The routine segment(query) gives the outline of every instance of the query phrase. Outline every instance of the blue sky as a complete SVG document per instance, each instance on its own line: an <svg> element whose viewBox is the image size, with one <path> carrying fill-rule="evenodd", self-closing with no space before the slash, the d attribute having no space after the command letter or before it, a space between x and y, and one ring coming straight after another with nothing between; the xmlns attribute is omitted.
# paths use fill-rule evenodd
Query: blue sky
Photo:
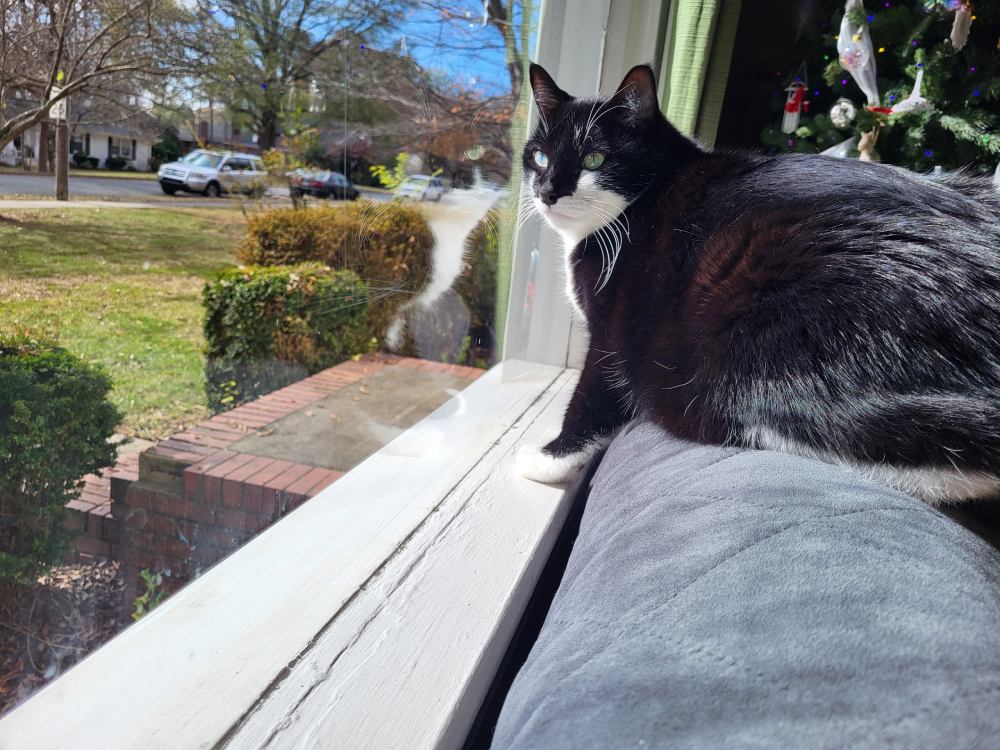
<svg viewBox="0 0 1000 750"><path fill-rule="evenodd" d="M427 2L418 2L399 27L380 42L384 49L390 45L397 52L402 49L404 37L406 50L424 69L440 72L452 79L490 94L501 93L509 90L509 75L506 69L502 35L493 25L483 25L483 0L458 0L448 1L427 0ZM520 23L520 2L516 7L515 23Z"/></svg>

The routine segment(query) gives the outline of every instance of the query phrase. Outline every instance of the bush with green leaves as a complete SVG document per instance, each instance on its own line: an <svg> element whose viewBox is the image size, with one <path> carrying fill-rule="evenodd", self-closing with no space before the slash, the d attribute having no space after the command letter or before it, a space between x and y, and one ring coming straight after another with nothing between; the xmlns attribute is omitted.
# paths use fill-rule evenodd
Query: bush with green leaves
<svg viewBox="0 0 1000 750"><path fill-rule="evenodd" d="M163 133L160 140L153 144L151 148L151 164L154 162L158 165L178 160L181 156L181 144L175 130L168 127Z"/></svg>
<svg viewBox="0 0 1000 750"><path fill-rule="evenodd" d="M373 333L381 338L400 306L425 287L432 272L431 254L435 243L429 225L418 209L399 202L384 203L356 201L344 206L301 209L280 209L259 213L249 219L247 237L237 249L238 260L249 265L280 265L305 261L319 261L333 268L354 270L369 286L372 300L369 311Z"/></svg>
<svg viewBox="0 0 1000 750"><path fill-rule="evenodd" d="M127 164L127 159L120 157L108 157L105 161L106 168L110 170L117 171L123 170Z"/></svg>
<svg viewBox="0 0 1000 750"><path fill-rule="evenodd" d="M398 353L450 363L486 368L495 361L495 322L497 291L497 273L499 249L498 225L493 219L483 219L470 233L466 239L461 271L450 288L437 297L429 307L414 305L405 310L406 335L402 345L397 348Z"/></svg>
<svg viewBox="0 0 1000 750"><path fill-rule="evenodd" d="M368 288L354 272L333 270L318 263L285 267L247 267L224 271L206 285L203 294L205 310L204 330L207 343L206 390L210 409L221 411L258 397L367 350L371 336L368 312Z"/></svg>
<svg viewBox="0 0 1000 750"><path fill-rule="evenodd" d="M0 337L0 584L29 583L63 557L68 536L64 528L65 503L79 496L81 477L115 462L115 448L109 441L122 417L108 399L112 384L101 369L82 360L54 344L24 335Z"/></svg>

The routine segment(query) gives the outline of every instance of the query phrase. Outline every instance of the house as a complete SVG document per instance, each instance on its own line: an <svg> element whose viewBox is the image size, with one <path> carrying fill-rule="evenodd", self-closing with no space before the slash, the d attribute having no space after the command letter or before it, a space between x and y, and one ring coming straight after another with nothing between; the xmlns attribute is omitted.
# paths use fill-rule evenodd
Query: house
<svg viewBox="0 0 1000 750"><path fill-rule="evenodd" d="M83 99L72 99L69 104L70 164L74 165L73 154L81 154L96 160L93 167L108 168L108 158L125 160L122 168L144 171L149 171L153 143L159 140L162 129L154 118L143 109L121 108L112 111L105 106L100 109L92 107L90 97ZM55 154L55 130L51 121L44 126L40 125L26 131L12 142L14 152L4 154L4 160L13 159L20 163L23 158L30 163L38 157L40 139L48 137L48 154Z"/></svg>
<svg viewBox="0 0 1000 750"><path fill-rule="evenodd" d="M196 148L214 146L228 150L254 153L258 152L256 135L250 131L242 130L239 126L234 125L225 108L217 105L208 105L193 110L190 117L183 122L178 129L178 137L181 144L182 151L187 152Z"/></svg>
<svg viewBox="0 0 1000 750"><path fill-rule="evenodd" d="M109 159L125 159L126 168L130 167L137 171L149 171L152 146L159 138L159 131L155 126L145 128L127 124L89 126L84 124L76 126L71 132L70 145L71 161L74 154L83 154L97 160L100 167L107 167Z"/></svg>

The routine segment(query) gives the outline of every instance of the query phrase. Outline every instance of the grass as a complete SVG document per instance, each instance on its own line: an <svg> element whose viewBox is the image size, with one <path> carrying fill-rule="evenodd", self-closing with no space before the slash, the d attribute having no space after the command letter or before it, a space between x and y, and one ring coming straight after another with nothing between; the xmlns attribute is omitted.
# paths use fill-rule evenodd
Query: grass
<svg viewBox="0 0 1000 750"><path fill-rule="evenodd" d="M0 230L0 330L30 329L55 335L67 349L89 361L103 365L114 382L112 398L126 416L120 429L123 434L151 439L162 438L209 415L204 396L200 294L204 280L215 270L235 264L232 250L245 229L241 212L221 209L112 209L4 210Z"/></svg>
<svg viewBox="0 0 1000 750"><path fill-rule="evenodd" d="M152 172L133 172L122 170L94 169L80 169L71 167L69 171L69 176L80 177L109 177L130 179L156 180L156 174ZM0 173L4 174L31 175L38 175L38 172L29 172L20 167L0 166ZM45 176L53 176L50 172Z"/></svg>

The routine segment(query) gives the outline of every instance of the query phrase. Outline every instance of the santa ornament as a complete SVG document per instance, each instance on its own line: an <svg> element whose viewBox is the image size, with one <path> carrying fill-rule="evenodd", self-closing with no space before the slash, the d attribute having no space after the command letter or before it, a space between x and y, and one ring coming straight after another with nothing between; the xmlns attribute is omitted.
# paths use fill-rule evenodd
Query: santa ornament
<svg viewBox="0 0 1000 750"><path fill-rule="evenodd" d="M786 88L787 96L782 123L782 131L786 134L792 134L798 129L802 112L807 108L808 103L805 99L806 85L800 81L795 81Z"/></svg>

